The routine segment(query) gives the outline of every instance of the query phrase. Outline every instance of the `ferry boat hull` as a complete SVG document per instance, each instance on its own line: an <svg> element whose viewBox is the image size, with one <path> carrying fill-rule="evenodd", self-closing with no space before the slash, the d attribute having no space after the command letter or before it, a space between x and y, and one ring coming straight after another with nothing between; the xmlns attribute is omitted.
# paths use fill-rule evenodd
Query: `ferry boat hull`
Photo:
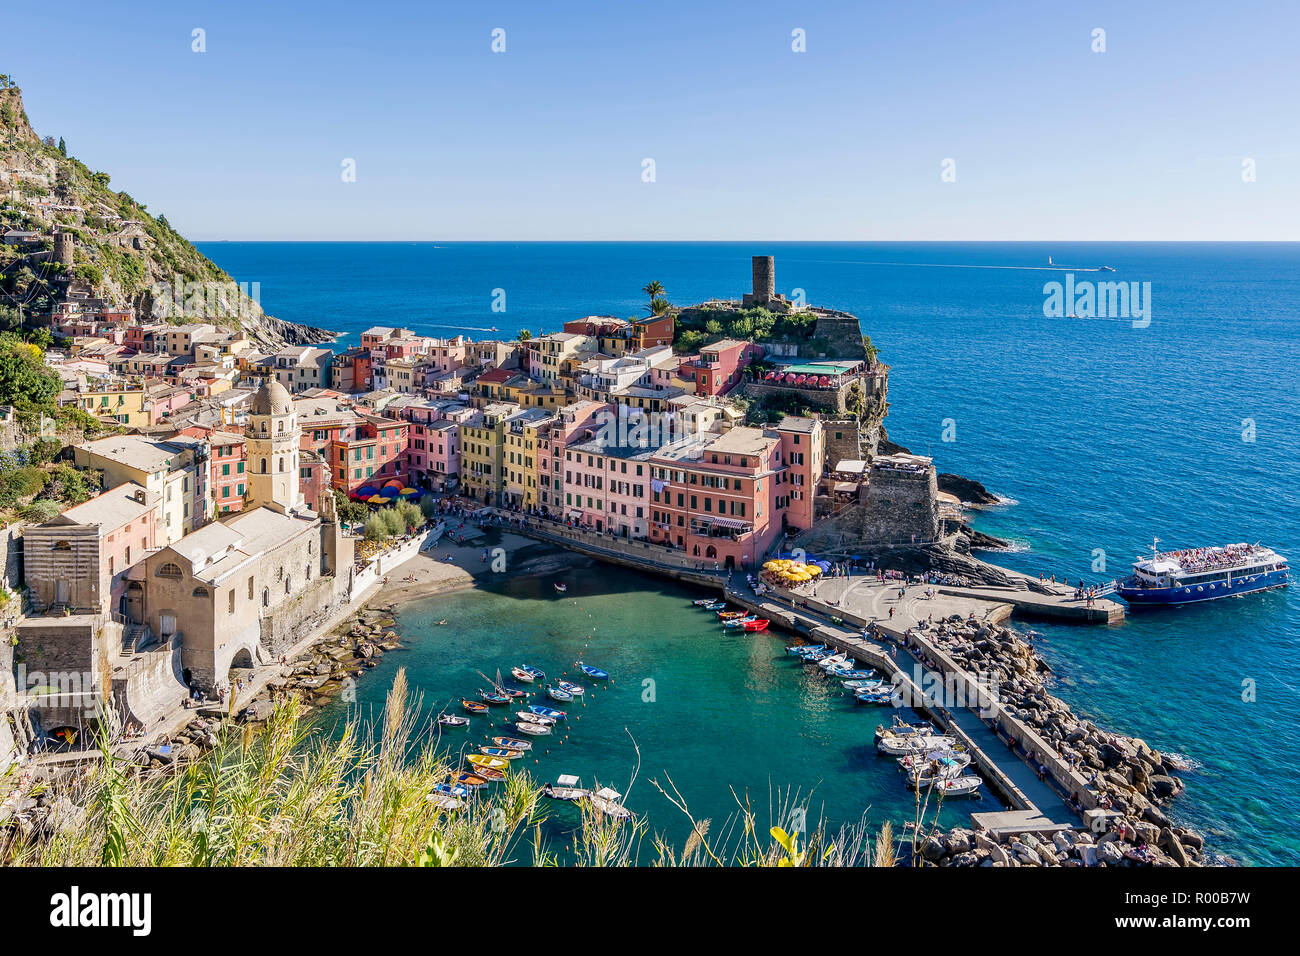
<svg viewBox="0 0 1300 956"><path fill-rule="evenodd" d="M1157 588L1143 588L1127 581L1119 585L1116 591L1126 602L1135 607L1156 607L1198 603L1284 587L1289 584L1287 571L1268 571L1225 582Z"/></svg>
<svg viewBox="0 0 1300 956"><path fill-rule="evenodd" d="M1151 558L1138 558L1129 577L1115 584L1114 591L1134 608L1163 607L1199 603L1283 587L1289 583L1289 566L1286 558L1271 549L1245 543L1161 553L1157 549L1158 539L1153 542Z"/></svg>

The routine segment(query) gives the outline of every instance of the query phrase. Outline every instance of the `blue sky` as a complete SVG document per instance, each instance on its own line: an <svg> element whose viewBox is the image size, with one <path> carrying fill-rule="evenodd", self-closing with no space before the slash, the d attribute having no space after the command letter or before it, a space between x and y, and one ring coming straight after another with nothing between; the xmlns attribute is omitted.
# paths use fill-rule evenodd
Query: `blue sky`
<svg viewBox="0 0 1300 956"><path fill-rule="evenodd" d="M1300 239L1300 6L1292 2L1222 3L869 2L453 3L256 2L109 4L79 0L61 5L57 18L39 4L9 4L0 23L0 70L16 77L37 132L65 137L70 151L195 239L771 239L805 240L1154 239ZM505 29L506 53L491 52L492 29ZM206 31L206 53L190 51L194 28ZM1106 53L1091 51L1093 29L1106 30ZM790 49L795 28L805 30L807 53ZM941 163L955 159L956 182L942 182ZM342 162L356 161L356 182L341 181ZM656 182L641 182L645 158L654 159ZM1245 158L1256 163L1256 182L1241 181Z"/></svg>

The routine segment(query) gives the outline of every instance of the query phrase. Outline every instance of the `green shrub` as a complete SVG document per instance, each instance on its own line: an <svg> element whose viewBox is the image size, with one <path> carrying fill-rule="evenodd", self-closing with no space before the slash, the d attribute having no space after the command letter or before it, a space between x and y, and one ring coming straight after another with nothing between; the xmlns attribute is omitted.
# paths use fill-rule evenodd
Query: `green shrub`
<svg viewBox="0 0 1300 956"><path fill-rule="evenodd" d="M59 502L49 499L38 499L20 510L20 516L25 520L35 523L46 522L57 516L63 509Z"/></svg>

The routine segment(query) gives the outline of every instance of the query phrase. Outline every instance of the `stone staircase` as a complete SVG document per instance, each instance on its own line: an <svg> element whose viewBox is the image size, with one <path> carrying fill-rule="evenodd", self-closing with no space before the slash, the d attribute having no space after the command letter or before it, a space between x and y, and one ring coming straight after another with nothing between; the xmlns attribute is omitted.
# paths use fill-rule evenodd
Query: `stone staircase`
<svg viewBox="0 0 1300 956"><path fill-rule="evenodd" d="M122 655L128 657L133 656L137 651L152 642L152 635L148 625L136 624L125 624L123 630Z"/></svg>

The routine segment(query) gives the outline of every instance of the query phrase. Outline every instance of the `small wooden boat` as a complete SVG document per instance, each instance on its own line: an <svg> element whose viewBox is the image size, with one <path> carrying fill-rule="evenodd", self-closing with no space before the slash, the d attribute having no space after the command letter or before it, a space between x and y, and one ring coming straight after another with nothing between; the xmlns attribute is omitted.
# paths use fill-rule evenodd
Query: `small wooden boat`
<svg viewBox="0 0 1300 956"><path fill-rule="evenodd" d="M567 691L557 686L551 685L546 686L546 693L549 698L561 702L568 702L573 700L573 695Z"/></svg>
<svg viewBox="0 0 1300 956"><path fill-rule="evenodd" d="M490 782L498 782L505 779L505 773L501 770L495 768L483 767L476 767L473 772L479 776Z"/></svg>
<svg viewBox="0 0 1300 956"><path fill-rule="evenodd" d="M707 607L717 603L715 598L704 598L694 600L691 602L693 606L700 607Z"/></svg>
<svg viewBox="0 0 1300 956"><path fill-rule="evenodd" d="M816 662L818 667L826 671L839 666L847 666L851 667L856 663L847 654L843 653L826 657L821 659Z"/></svg>
<svg viewBox="0 0 1300 956"><path fill-rule="evenodd" d="M535 675L522 667L512 667L510 673L513 678L523 683L532 683L537 679Z"/></svg>
<svg viewBox="0 0 1300 956"><path fill-rule="evenodd" d="M530 665L524 664L519 666L511 671L518 670L526 674L531 675L534 680L545 680L546 674L540 669Z"/></svg>
<svg viewBox="0 0 1300 956"><path fill-rule="evenodd" d="M584 696L585 692L585 688L581 685L563 680L556 680L556 686L574 697Z"/></svg>
<svg viewBox="0 0 1300 956"><path fill-rule="evenodd" d="M547 718L553 721L563 720L566 716L565 712L541 705L531 705L527 708L532 714Z"/></svg>
<svg viewBox="0 0 1300 956"><path fill-rule="evenodd" d="M877 672L871 669L857 669L844 667L842 668L832 668L829 673L833 676L842 680L868 680L874 678L879 678Z"/></svg>
<svg viewBox="0 0 1300 956"><path fill-rule="evenodd" d="M489 780L485 777L475 773L463 772L456 777L456 783L472 790L486 787Z"/></svg>
<svg viewBox="0 0 1300 956"><path fill-rule="evenodd" d="M551 726L519 720L517 720L515 724L516 731L531 736L544 736L552 734Z"/></svg>
<svg viewBox="0 0 1300 956"><path fill-rule="evenodd" d="M549 727L555 723L555 719L530 711L520 711L515 713L515 723L519 724L520 722L538 724Z"/></svg>
<svg viewBox="0 0 1300 956"><path fill-rule="evenodd" d="M889 705L893 703L893 696L892 692L884 690L877 690L861 689L854 692L854 698L859 703L875 705Z"/></svg>
<svg viewBox="0 0 1300 956"><path fill-rule="evenodd" d="M555 591L559 593L567 593L567 584L557 582L553 586Z"/></svg>
<svg viewBox="0 0 1300 956"><path fill-rule="evenodd" d="M584 675L593 680L604 680L609 678L608 672L592 666L587 665L581 661L574 663Z"/></svg>
<svg viewBox="0 0 1300 956"><path fill-rule="evenodd" d="M497 686L493 689L496 693L511 699L519 699L528 696L528 692L517 688L509 688L502 686Z"/></svg>
<svg viewBox="0 0 1300 956"><path fill-rule="evenodd" d="M758 619L753 616L745 616L726 619L722 623L725 627L732 628L743 628L748 624Z"/></svg>
<svg viewBox="0 0 1300 956"><path fill-rule="evenodd" d="M565 801L577 801L589 797L591 792L580 787L580 778L574 775L559 775L555 784L548 783L543 786L542 791L543 795L555 799Z"/></svg>
<svg viewBox="0 0 1300 956"><path fill-rule="evenodd" d="M498 757L507 760L514 760L523 756L524 751L504 747L483 745L478 747L480 754L492 757Z"/></svg>
<svg viewBox="0 0 1300 956"><path fill-rule="evenodd" d="M866 677L862 678L841 680L841 686L848 690L854 690L862 688L872 688L882 686L884 682L879 677Z"/></svg>
<svg viewBox="0 0 1300 956"><path fill-rule="evenodd" d="M509 767L509 760L502 756L482 754L470 754L464 759L475 767L483 769L503 771Z"/></svg>
<svg viewBox="0 0 1300 956"><path fill-rule="evenodd" d="M766 630L770 623L770 619L760 619L748 620L743 627L746 632L757 632Z"/></svg>
<svg viewBox="0 0 1300 956"><path fill-rule="evenodd" d="M876 679L863 679L843 682L842 686L856 693L861 692L867 693L874 692L883 692L888 690L891 686L877 677Z"/></svg>
<svg viewBox="0 0 1300 956"><path fill-rule="evenodd" d="M475 701L464 699L461 704L465 710L473 714L483 714L488 712L488 705L479 701Z"/></svg>
<svg viewBox="0 0 1300 956"><path fill-rule="evenodd" d="M471 789L465 785L444 783L436 785L433 789L432 793L459 798L468 798L471 794Z"/></svg>
<svg viewBox="0 0 1300 956"><path fill-rule="evenodd" d="M466 727L471 723L469 718L451 714L443 714L438 717L438 724L443 727L450 728L461 728Z"/></svg>
<svg viewBox="0 0 1300 956"><path fill-rule="evenodd" d="M478 693L484 702L493 705L498 705L509 704L512 698L504 694L487 692L480 689Z"/></svg>
<svg viewBox="0 0 1300 956"><path fill-rule="evenodd" d="M439 793L431 793L425 798L429 803L434 806L444 810L455 810L464 808L468 803L465 799Z"/></svg>
<svg viewBox="0 0 1300 956"><path fill-rule="evenodd" d="M724 610L726 606L725 602L715 601L702 606L706 609L714 611Z"/></svg>
<svg viewBox="0 0 1300 956"><path fill-rule="evenodd" d="M785 647L787 654L801 657L827 650L826 644L820 645L793 645Z"/></svg>
<svg viewBox="0 0 1300 956"><path fill-rule="evenodd" d="M746 612L742 611L738 611L724 610L717 613L718 619L727 620L745 616Z"/></svg>
<svg viewBox="0 0 1300 956"><path fill-rule="evenodd" d="M491 738L494 744L499 746L522 751L528 751L533 747L530 741L504 736L495 736Z"/></svg>

